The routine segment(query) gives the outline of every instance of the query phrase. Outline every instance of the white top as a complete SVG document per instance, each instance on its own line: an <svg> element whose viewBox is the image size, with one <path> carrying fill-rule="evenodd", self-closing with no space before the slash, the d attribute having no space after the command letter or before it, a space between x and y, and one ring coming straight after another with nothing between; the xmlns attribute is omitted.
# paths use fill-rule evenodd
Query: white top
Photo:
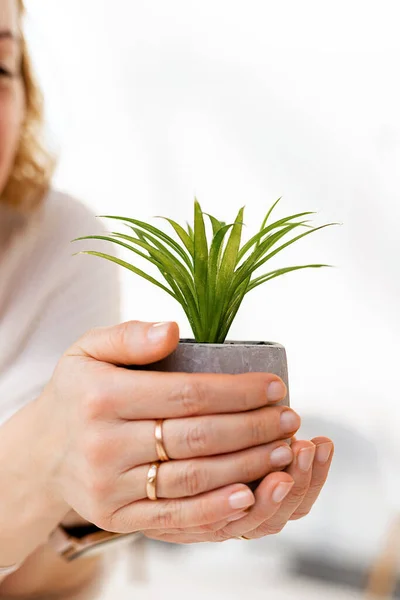
<svg viewBox="0 0 400 600"><path fill-rule="evenodd" d="M94 327L112 325L120 322L119 266L100 258L84 255L72 256L74 252L84 249L98 250L111 254L116 254L110 243L95 240L70 243L76 237L103 233L104 225L82 204L66 195L51 190L37 215L22 232L16 234L4 255L0 255L0 426L19 409L38 396L49 379L62 353L87 330Z"/></svg>

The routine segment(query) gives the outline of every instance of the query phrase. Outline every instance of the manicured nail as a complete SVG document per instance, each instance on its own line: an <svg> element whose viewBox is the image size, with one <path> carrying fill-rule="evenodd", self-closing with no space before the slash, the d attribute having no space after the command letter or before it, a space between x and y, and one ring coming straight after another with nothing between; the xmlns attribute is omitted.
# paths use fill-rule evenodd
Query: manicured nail
<svg viewBox="0 0 400 600"><path fill-rule="evenodd" d="M271 466L276 467L280 467L285 466L291 463L293 458L293 454L288 446L283 446L275 449L271 452L270 457L270 462Z"/></svg>
<svg viewBox="0 0 400 600"><path fill-rule="evenodd" d="M281 415L280 420L282 432L287 433L292 433L296 431L300 426L300 418L294 411L290 410L285 410Z"/></svg>
<svg viewBox="0 0 400 600"><path fill-rule="evenodd" d="M228 522L233 522L241 519L247 516L248 514L248 513L243 511L243 512L238 513L228 518L227 519Z"/></svg>
<svg viewBox="0 0 400 600"><path fill-rule="evenodd" d="M305 472L308 472L312 465L314 459L315 453L315 447L309 447L300 451L297 458L297 463L300 469Z"/></svg>
<svg viewBox="0 0 400 600"><path fill-rule="evenodd" d="M276 402L282 400L286 397L286 387L282 382L278 381L272 381L267 387L267 397L268 401L272 402Z"/></svg>
<svg viewBox="0 0 400 600"><path fill-rule="evenodd" d="M155 343L159 342L163 340L167 334L170 326L170 322L160 322L162 323L157 323L151 326L148 331L147 336L151 343Z"/></svg>
<svg viewBox="0 0 400 600"><path fill-rule="evenodd" d="M317 447L316 454L316 458L319 463L324 464L328 461L331 455L333 448L333 444L329 442L321 444Z"/></svg>
<svg viewBox="0 0 400 600"><path fill-rule="evenodd" d="M255 501L254 496L250 489L236 492L230 496L229 501L230 506L234 509L243 509L253 505Z"/></svg>
<svg viewBox="0 0 400 600"><path fill-rule="evenodd" d="M291 490L294 484L294 482L289 483L287 482L283 482L278 484L273 493L272 496L273 501L278 504L282 502L284 500Z"/></svg>

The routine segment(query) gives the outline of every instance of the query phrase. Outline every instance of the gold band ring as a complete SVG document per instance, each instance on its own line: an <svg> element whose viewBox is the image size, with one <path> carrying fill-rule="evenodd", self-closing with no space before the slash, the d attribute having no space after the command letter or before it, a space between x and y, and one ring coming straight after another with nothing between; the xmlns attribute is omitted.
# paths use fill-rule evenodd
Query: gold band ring
<svg viewBox="0 0 400 600"><path fill-rule="evenodd" d="M158 458L161 462L165 462L170 460L170 459L165 449L163 438L163 420L161 419L156 421L155 430L156 451L157 451Z"/></svg>
<svg viewBox="0 0 400 600"><path fill-rule="evenodd" d="M241 540L250 541L250 538L248 538L242 535L243 536L237 536L237 539Z"/></svg>
<svg viewBox="0 0 400 600"><path fill-rule="evenodd" d="M148 499L153 501L157 500L157 479L159 464L159 462L155 462L150 465L147 476L146 491Z"/></svg>

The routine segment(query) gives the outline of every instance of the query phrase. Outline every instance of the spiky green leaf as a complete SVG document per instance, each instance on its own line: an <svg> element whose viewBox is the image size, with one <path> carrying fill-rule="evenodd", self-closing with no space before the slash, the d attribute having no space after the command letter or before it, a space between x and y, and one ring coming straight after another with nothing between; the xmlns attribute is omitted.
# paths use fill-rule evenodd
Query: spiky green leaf
<svg viewBox="0 0 400 600"><path fill-rule="evenodd" d="M278 269L265 274L253 280L248 287L248 292L262 284L275 278L279 276L287 274L287 273L304 269L317 268L330 267L330 265L324 264L311 264L309 265L296 266Z"/></svg>
<svg viewBox="0 0 400 600"><path fill-rule="evenodd" d="M186 263L189 259L187 253L174 239L161 230L145 222L135 219L123 217L115 216L100 216L100 218L104 218L118 220L126 223L130 223L154 235L164 242L178 254Z"/></svg>
<svg viewBox="0 0 400 600"><path fill-rule="evenodd" d="M194 242L194 232L190 224L188 223L187 222L187 227L188 233L193 242Z"/></svg>
<svg viewBox="0 0 400 600"><path fill-rule="evenodd" d="M313 214L315 214L311 212L303 212L283 218L277 221L266 227L265 226L256 234L245 244L243 246L238 254L238 263L249 251L253 246L256 246L256 250L258 249L262 239L274 230L283 227L295 219L296 219ZM303 225L309 221L302 221L301 223L297 223L297 225Z"/></svg>
<svg viewBox="0 0 400 600"><path fill-rule="evenodd" d="M93 251L81 251L73 255L83 254L95 256L102 258L119 265L129 270L138 275L144 279L160 288L171 296L175 299L177 299L173 292L161 283L143 271L137 268L129 263L118 258L110 255L99 252Z"/></svg>
<svg viewBox="0 0 400 600"><path fill-rule="evenodd" d="M208 260L208 245L204 220L202 211L199 203L196 199L194 207L194 283L197 296L200 315L203 321L207 313Z"/></svg>
<svg viewBox="0 0 400 600"><path fill-rule="evenodd" d="M80 253L102 257L126 268L162 289L181 304L198 342L223 343L247 293L270 280L290 272L308 268L320 268L329 265L313 264L277 269L253 279L253 274L264 264L293 243L314 232L334 224L312 228L304 218L313 212L303 212L269 223L271 215L280 200L279 198L268 211L257 234L241 246L244 208L240 210L233 224L228 225L208 214L212 229L212 239L208 242L203 212L196 199L194 209L194 229L187 223L187 230L171 219L163 217L174 230L175 239L156 227L135 219L113 216L106 217L121 221L132 230L133 236L114 232L108 235L83 237L78 239L98 239L116 244L130 251L156 268L165 281L166 286L148 274L127 262L107 254L88 250ZM298 227L308 229L300 235L283 242Z"/></svg>
<svg viewBox="0 0 400 600"><path fill-rule="evenodd" d="M211 336L215 336L220 326L221 318L231 297L232 281L237 261L237 256L239 251L243 226L244 208L243 206L238 213L234 223L222 257L216 280L215 307L214 323L210 326Z"/></svg>
<svg viewBox="0 0 400 600"><path fill-rule="evenodd" d="M202 213L209 217L212 227L213 235L213 239L217 233L224 225L224 223L223 223L210 214L208 213Z"/></svg>
<svg viewBox="0 0 400 600"><path fill-rule="evenodd" d="M284 244L283 244L273 251L271 252L265 257L257 262L251 269L251 274L272 258L277 254L297 241L311 234L321 230L328 227L339 224L337 223L330 223L322 226L317 227L303 233L297 236Z"/></svg>
<svg viewBox="0 0 400 600"><path fill-rule="evenodd" d="M184 229L184 228L175 221L166 217L156 217L158 218L166 220L173 228L176 233L179 237L192 258L193 258L194 254L194 245L193 241L191 237Z"/></svg>

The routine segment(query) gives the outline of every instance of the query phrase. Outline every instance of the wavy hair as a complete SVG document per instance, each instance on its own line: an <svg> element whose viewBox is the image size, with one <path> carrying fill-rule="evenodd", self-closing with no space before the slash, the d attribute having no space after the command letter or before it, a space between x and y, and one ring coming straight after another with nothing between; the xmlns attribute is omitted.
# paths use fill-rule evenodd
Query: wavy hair
<svg viewBox="0 0 400 600"><path fill-rule="evenodd" d="M19 212L26 214L30 212L40 204L49 188L55 165L55 160L46 147L44 141L44 121L43 98L41 91L35 78L31 61L29 55L26 41L21 29L21 75L25 97L25 111L20 133L19 143L12 169L4 190L0 197L0 201L14 208ZM23 0L17 0L21 23L24 15L24 7Z"/></svg>

